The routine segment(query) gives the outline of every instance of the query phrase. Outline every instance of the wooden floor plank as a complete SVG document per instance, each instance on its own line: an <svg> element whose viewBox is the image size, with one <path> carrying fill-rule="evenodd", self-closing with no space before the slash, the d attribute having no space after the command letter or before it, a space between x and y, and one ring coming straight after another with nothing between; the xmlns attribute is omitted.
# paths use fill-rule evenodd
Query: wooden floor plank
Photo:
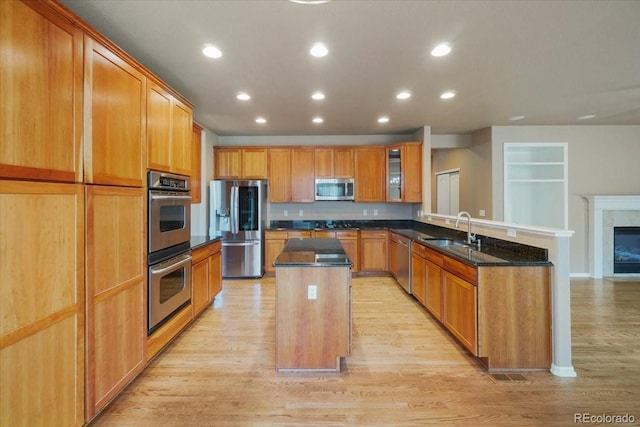
<svg viewBox="0 0 640 427"><path fill-rule="evenodd" d="M343 373L276 373L275 368L275 336L274 279L246 280L225 280L223 291L212 305L176 340L93 422L93 426L335 426L356 425L379 426L462 425L487 426L557 426L574 425L574 413L621 415L631 414L640 422L640 281L572 280L572 305L573 361L578 378L558 378L547 372L528 372L503 380L486 373L458 343L389 277L353 279L353 348Z"/></svg>

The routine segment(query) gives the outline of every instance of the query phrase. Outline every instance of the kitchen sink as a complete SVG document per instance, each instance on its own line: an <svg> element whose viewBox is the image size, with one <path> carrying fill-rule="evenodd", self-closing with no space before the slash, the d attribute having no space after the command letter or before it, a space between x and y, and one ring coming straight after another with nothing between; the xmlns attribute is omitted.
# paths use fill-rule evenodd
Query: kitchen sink
<svg viewBox="0 0 640 427"><path fill-rule="evenodd" d="M469 247L469 245L465 243L449 239L429 239L423 238L423 240L429 243L439 246L450 246Z"/></svg>

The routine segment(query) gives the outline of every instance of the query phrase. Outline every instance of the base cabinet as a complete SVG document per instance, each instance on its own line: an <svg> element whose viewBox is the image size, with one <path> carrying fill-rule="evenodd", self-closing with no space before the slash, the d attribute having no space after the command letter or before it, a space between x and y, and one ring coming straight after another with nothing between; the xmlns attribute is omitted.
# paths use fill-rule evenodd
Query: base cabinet
<svg viewBox="0 0 640 427"><path fill-rule="evenodd" d="M274 230L265 232L265 272L272 273L276 272L273 264L275 260L284 248L289 239L298 238L311 238L311 231L291 230Z"/></svg>
<svg viewBox="0 0 640 427"><path fill-rule="evenodd" d="M472 354L477 355L477 291L476 286L446 271L443 276L444 306L443 323L449 330Z"/></svg>
<svg viewBox="0 0 640 427"><path fill-rule="evenodd" d="M85 338L83 333L84 317L84 200L82 185L0 180L0 301L0 426L81 426L84 422L84 358Z"/></svg>
<svg viewBox="0 0 640 427"><path fill-rule="evenodd" d="M192 254L192 306L194 319L199 314L212 302L215 297L222 289L221 268L221 242L218 241L203 247L195 249Z"/></svg>
<svg viewBox="0 0 640 427"><path fill-rule="evenodd" d="M387 271L387 230L360 230L360 272L382 272Z"/></svg>

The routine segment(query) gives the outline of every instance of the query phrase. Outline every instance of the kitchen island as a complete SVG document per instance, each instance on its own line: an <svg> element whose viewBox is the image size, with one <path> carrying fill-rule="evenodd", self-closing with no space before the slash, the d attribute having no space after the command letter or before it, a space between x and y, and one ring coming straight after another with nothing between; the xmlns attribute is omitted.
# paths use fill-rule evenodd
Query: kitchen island
<svg viewBox="0 0 640 427"><path fill-rule="evenodd" d="M351 344L351 262L338 239L332 238L291 239L274 262L276 273L276 370L281 371L298 370L321 371L340 371L340 358L350 355Z"/></svg>

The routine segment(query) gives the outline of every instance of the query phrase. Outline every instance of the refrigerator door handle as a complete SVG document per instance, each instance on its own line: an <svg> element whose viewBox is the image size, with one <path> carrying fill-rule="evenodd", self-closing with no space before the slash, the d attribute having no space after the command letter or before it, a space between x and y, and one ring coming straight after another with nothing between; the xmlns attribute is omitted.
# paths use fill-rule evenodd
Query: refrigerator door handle
<svg viewBox="0 0 640 427"><path fill-rule="evenodd" d="M247 242L224 242L223 241L222 246L255 246L260 244L260 241L249 241Z"/></svg>
<svg viewBox="0 0 640 427"><path fill-rule="evenodd" d="M233 196L232 201L234 221L233 222L233 233L236 234L239 232L239 199L238 201L239 195L239 189L237 185L235 185L231 188L233 188Z"/></svg>

